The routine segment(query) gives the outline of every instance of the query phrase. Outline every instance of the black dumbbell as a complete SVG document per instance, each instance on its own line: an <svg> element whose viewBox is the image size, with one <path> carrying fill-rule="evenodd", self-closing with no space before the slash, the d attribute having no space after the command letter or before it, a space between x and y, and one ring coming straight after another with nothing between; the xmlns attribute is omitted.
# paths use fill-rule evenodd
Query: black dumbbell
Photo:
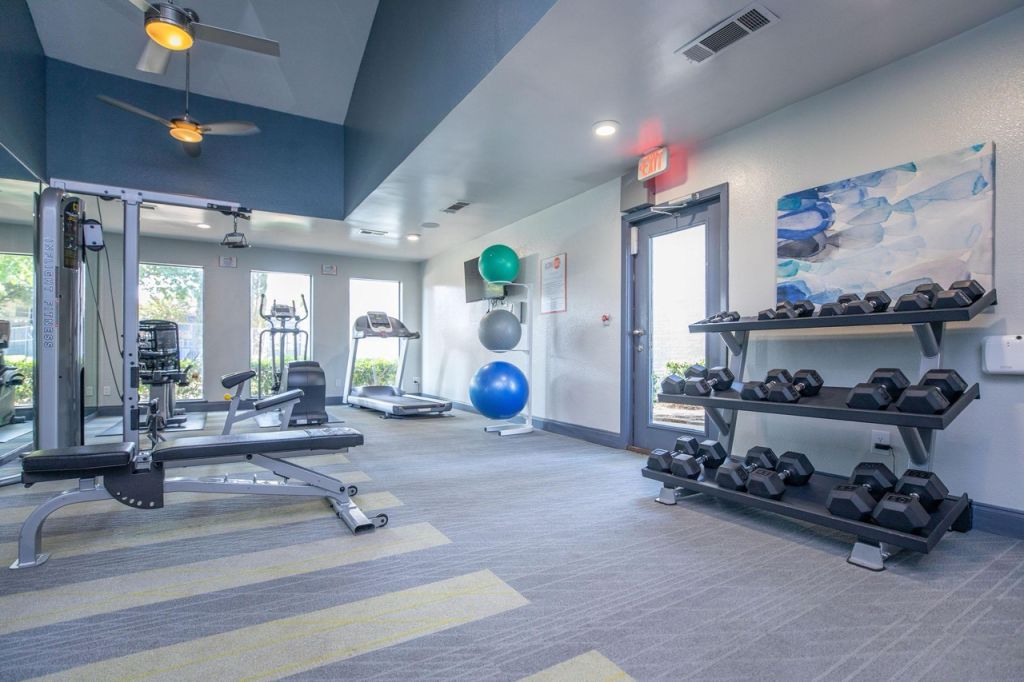
<svg viewBox="0 0 1024 682"><path fill-rule="evenodd" d="M739 313L735 311L723 311L702 320L702 323L710 323L727 322L738 321L740 317Z"/></svg>
<svg viewBox="0 0 1024 682"><path fill-rule="evenodd" d="M731 387L735 378L732 372L726 367L718 366L720 367L713 367L706 371L706 378L698 377L692 377L687 379L684 386L684 394L691 396L705 396L710 395L712 391L717 392L727 390Z"/></svg>
<svg viewBox="0 0 1024 682"><path fill-rule="evenodd" d="M765 382L753 381L745 382L741 388L740 395L743 400L767 400L770 386L778 382L787 383L791 383L793 379L787 369L772 369L767 373Z"/></svg>
<svg viewBox="0 0 1024 682"><path fill-rule="evenodd" d="M933 306L934 300L938 293L942 291L941 286L933 282L919 285L910 293L900 296L893 309L898 312L927 310Z"/></svg>
<svg viewBox="0 0 1024 682"><path fill-rule="evenodd" d="M769 384L767 399L772 402L797 402L801 397L812 396L818 394L823 385L823 379L817 371L812 369L801 369L794 374L790 383L784 383L777 380ZM769 374L769 380L774 378Z"/></svg>
<svg viewBox="0 0 1024 682"><path fill-rule="evenodd" d="M778 304L774 309L770 308L759 311L757 318L759 320L790 319L794 319L799 316L797 310L787 301Z"/></svg>
<svg viewBox="0 0 1024 682"><path fill-rule="evenodd" d="M681 395L683 392L686 380L684 377L673 373L664 378L661 383L661 393L673 395Z"/></svg>
<svg viewBox="0 0 1024 682"><path fill-rule="evenodd" d="M979 282L973 280L959 280L952 283L948 289L937 294L933 306L938 309L956 308L969 306L985 294L985 289Z"/></svg>
<svg viewBox="0 0 1024 682"><path fill-rule="evenodd" d="M747 482L747 491L754 495L776 499L782 496L787 485L797 486L806 484L814 472L814 468L806 456L802 453L787 450L779 459L774 470L758 468L750 472Z"/></svg>
<svg viewBox="0 0 1024 682"><path fill-rule="evenodd" d="M815 307L814 303L807 299L803 299L792 303L792 307L796 312L798 317L809 317L813 315L815 311Z"/></svg>
<svg viewBox="0 0 1024 682"><path fill-rule="evenodd" d="M745 490L750 472L757 468L774 469L778 462L778 458L770 447L763 446L755 446L749 449L743 463L733 460L727 461L718 468L715 477L716 484L720 487L740 491Z"/></svg>
<svg viewBox="0 0 1024 682"><path fill-rule="evenodd" d="M684 370L684 376L687 378L699 377L706 378L708 371L706 367L700 364L692 364Z"/></svg>
<svg viewBox="0 0 1024 682"><path fill-rule="evenodd" d="M887 466L881 463L863 462L856 466L847 483L835 486L827 498L826 508L834 515L855 520L865 520L870 516L881 498L895 487L898 479Z"/></svg>
<svg viewBox="0 0 1024 682"><path fill-rule="evenodd" d="M935 510L942 502L948 493L948 489L937 475L931 472L916 470L907 470L896 484L895 490L883 496L873 511L871 517L878 525L910 533L927 526L930 520L930 512Z"/></svg>
<svg viewBox="0 0 1024 682"><path fill-rule="evenodd" d="M968 386L966 382L955 370L948 369L935 369L926 372L918 384L907 388L895 403L896 409L902 412L925 414L941 414L966 391Z"/></svg>
<svg viewBox="0 0 1024 682"><path fill-rule="evenodd" d="M674 475L691 479L697 479L700 475L702 470L701 465L706 469L716 469L726 461L727 455L724 447L716 440L706 440L699 443L697 455L678 453L673 456L670 465L670 471Z"/></svg>
<svg viewBox="0 0 1024 682"><path fill-rule="evenodd" d="M843 314L868 314L886 311L891 303L891 297L884 291L872 291L865 294L864 300L856 300L848 302L843 310Z"/></svg>
<svg viewBox="0 0 1024 682"><path fill-rule="evenodd" d="M678 437L675 444L675 448L672 452L664 449L656 449L652 450L648 457L647 468L657 471L667 472L671 470L671 466L672 458L679 454L683 454L696 455L699 448L699 442L696 438L690 437Z"/></svg>
<svg viewBox="0 0 1024 682"><path fill-rule="evenodd" d="M898 368L879 368L873 372L868 382L858 384L852 388L846 399L847 406L856 409L872 409L879 410L884 409L897 399L910 384L906 376Z"/></svg>

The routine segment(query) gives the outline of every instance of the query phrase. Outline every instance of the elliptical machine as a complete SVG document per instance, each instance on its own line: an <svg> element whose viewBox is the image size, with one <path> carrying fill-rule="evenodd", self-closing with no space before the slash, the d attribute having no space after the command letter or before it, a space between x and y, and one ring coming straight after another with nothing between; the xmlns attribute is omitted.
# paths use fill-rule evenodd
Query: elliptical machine
<svg viewBox="0 0 1024 682"><path fill-rule="evenodd" d="M298 327L310 315L304 295L300 295L303 312L299 313L294 301L290 305L273 300L269 314L266 310L266 295L261 293L259 315L270 326L260 332L258 341L257 392L258 398L263 399L263 377L264 371L263 352L265 338L269 339L272 379L271 390L273 394L296 389L302 389L303 397L292 409L289 426L325 424L329 420L325 408L326 398L326 381L324 372L319 363L308 359L309 334ZM256 421L263 427L280 424L280 413L256 415ZM294 360L286 363L286 353L290 337Z"/></svg>

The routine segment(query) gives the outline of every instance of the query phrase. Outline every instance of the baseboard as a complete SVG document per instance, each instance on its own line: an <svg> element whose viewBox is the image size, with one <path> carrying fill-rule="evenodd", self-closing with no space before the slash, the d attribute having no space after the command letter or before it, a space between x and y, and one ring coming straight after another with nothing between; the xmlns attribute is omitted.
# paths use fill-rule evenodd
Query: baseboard
<svg viewBox="0 0 1024 682"><path fill-rule="evenodd" d="M985 503L973 502L973 529L1024 540L1024 511L1011 509Z"/></svg>
<svg viewBox="0 0 1024 682"><path fill-rule="evenodd" d="M619 434L614 432L572 424L551 419L541 418L534 416L533 421L534 427L548 432L566 436L603 446L622 450L626 445L625 439ZM478 410L470 404L453 401L453 407L462 411L479 414ZM523 418L515 418L509 422L522 422ZM423 394L427 397L439 398L428 394Z"/></svg>

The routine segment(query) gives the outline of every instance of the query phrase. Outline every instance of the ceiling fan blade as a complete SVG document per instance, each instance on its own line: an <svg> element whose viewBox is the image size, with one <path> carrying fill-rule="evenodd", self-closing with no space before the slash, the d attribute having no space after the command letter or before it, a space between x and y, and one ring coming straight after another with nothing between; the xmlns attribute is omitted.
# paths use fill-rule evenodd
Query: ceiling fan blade
<svg viewBox="0 0 1024 682"><path fill-rule="evenodd" d="M194 158L198 158L201 154L201 147L200 143L196 143L182 142L181 144L183 149L188 156Z"/></svg>
<svg viewBox="0 0 1024 682"><path fill-rule="evenodd" d="M151 8L151 4L145 0L128 0L128 2L137 8L141 11L145 12Z"/></svg>
<svg viewBox="0 0 1024 682"><path fill-rule="evenodd" d="M201 130L204 134L217 135L232 135L236 136L257 134L261 131L254 123L242 121L229 121L225 122L220 122L200 125Z"/></svg>
<svg viewBox="0 0 1024 682"><path fill-rule="evenodd" d="M149 119L171 128L174 125L168 120L127 103L104 95L96 95L97 99L110 105Z"/></svg>
<svg viewBox="0 0 1024 682"><path fill-rule="evenodd" d="M137 70L155 74L165 74L171 55L171 51L159 45L151 40L147 39L145 47L136 66Z"/></svg>
<svg viewBox="0 0 1024 682"><path fill-rule="evenodd" d="M196 38L206 41L277 57L280 56L279 44L275 41L204 24L196 22L191 24Z"/></svg>

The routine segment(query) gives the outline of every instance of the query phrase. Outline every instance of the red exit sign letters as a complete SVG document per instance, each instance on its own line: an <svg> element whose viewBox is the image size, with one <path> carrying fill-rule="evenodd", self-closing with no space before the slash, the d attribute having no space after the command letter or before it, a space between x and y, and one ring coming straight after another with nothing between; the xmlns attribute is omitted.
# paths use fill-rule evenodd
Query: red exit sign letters
<svg viewBox="0 0 1024 682"><path fill-rule="evenodd" d="M668 170L669 153L667 147L660 147L645 154L639 161L637 175L638 181L642 182L661 174Z"/></svg>

